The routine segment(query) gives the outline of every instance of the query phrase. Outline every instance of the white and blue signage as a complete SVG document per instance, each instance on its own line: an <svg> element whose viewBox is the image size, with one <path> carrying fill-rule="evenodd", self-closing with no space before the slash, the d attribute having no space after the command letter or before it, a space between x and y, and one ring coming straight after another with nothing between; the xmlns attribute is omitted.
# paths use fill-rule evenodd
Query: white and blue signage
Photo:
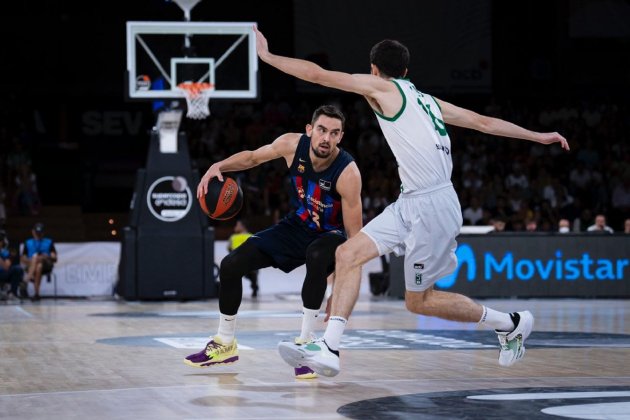
<svg viewBox="0 0 630 420"><path fill-rule="evenodd" d="M610 235L584 235L509 235L459 236L457 249L458 267L454 273L439 280L436 284L437 289L459 292L476 297L500 297L511 296L530 297L556 296L630 297L630 236Z"/></svg>

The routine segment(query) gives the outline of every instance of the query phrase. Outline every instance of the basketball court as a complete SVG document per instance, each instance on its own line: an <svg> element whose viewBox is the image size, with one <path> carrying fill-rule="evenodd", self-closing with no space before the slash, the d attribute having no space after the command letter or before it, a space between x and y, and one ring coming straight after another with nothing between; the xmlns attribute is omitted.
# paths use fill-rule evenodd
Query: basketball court
<svg viewBox="0 0 630 420"><path fill-rule="evenodd" d="M131 225L138 233L124 233L121 298L79 299L50 298L39 302L0 306L0 418L5 419L350 419L534 419L557 418L630 420L630 301L626 299L485 299L480 302L502 312L529 310L535 315L535 328L526 343L527 356L511 368L499 367L497 334L468 325L410 314L402 299L371 295L365 277L358 302L341 343L341 372L337 377L298 380L277 353L277 343L297 336L301 320L300 284L268 275L262 279L260 298L249 298L247 281L236 329L240 360L232 365L198 369L183 364L184 357L203 348L218 326L219 307L212 268L214 237L193 196L200 174L191 171L186 143L178 131L183 118L212 118L212 102L260 99L258 66L252 22L192 22L191 12L199 0L175 0L185 18L174 22L128 21L126 27L126 100L143 101L157 112L146 172L139 173L131 208ZM186 254L187 267L173 266L173 248ZM181 289L181 277L198 283ZM323 333L325 325L321 316L317 331Z"/></svg>
<svg viewBox="0 0 630 420"><path fill-rule="evenodd" d="M128 303L111 301L44 300L39 305L0 306L1 348L0 417L10 419L51 418L111 418L160 419L183 418L259 419L416 418L551 418L628 419L630 410L630 306L626 300L500 300L483 302L499 310L530 309L536 317L536 327L527 342L526 359L510 368L499 367L496 334L469 326L416 316L406 311L401 300L378 300L362 293L342 343L342 370L338 377L296 381L291 367L285 364L276 351L277 342L295 335L300 325L299 301L296 294L264 294L256 302L246 297L239 313L237 332L241 359L235 364L216 368L198 369L187 366L181 361L187 355L203 347L208 335L215 332L218 321L218 300L191 302Z"/></svg>

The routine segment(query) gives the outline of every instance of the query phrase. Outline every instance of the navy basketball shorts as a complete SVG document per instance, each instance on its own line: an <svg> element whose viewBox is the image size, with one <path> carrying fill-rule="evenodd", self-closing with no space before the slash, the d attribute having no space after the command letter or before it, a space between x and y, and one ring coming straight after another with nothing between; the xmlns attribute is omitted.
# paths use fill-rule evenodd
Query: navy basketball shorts
<svg viewBox="0 0 630 420"><path fill-rule="evenodd" d="M253 244L263 252L272 258L274 262L273 266L287 273L300 266L306 262L306 256L307 248L315 241L321 238L328 238L333 235L332 239L338 239L325 241L333 249L329 250L334 254L337 246L344 242L346 238L344 233L339 230L324 232L319 232L310 230L300 223L289 218L285 218L275 225L251 236L247 241Z"/></svg>

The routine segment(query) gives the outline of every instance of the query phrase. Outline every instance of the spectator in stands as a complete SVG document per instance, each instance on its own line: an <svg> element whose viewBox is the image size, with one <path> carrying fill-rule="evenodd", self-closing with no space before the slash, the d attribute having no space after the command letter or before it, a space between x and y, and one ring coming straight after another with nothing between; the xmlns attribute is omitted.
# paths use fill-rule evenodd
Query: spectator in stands
<svg viewBox="0 0 630 420"><path fill-rule="evenodd" d="M537 222L535 219L527 219L525 223L525 227L527 232L536 232L538 231L538 227Z"/></svg>
<svg viewBox="0 0 630 420"><path fill-rule="evenodd" d="M493 230L492 230L487 233L501 233L505 231L506 225L506 219L501 216L496 216L491 219L491 223L493 226Z"/></svg>
<svg viewBox="0 0 630 420"><path fill-rule="evenodd" d="M543 199L548 200L552 208L559 209L573 202L573 198L568 192L565 186L562 184L560 179L556 178L552 178L549 184L546 185L543 189Z"/></svg>
<svg viewBox="0 0 630 420"><path fill-rule="evenodd" d="M4 228L6 221L6 216L7 218L5 204L6 194L0 178L0 228Z"/></svg>
<svg viewBox="0 0 630 420"><path fill-rule="evenodd" d="M624 234L630 234L630 218L629 218L624 221Z"/></svg>
<svg viewBox="0 0 630 420"><path fill-rule="evenodd" d="M552 230L552 226L555 226L560 218L560 212L552 207L548 201L545 200L540 203L540 206L536 207L535 214L535 219L543 221L542 225L546 224L543 222L547 221L550 223L550 227L549 231Z"/></svg>
<svg viewBox="0 0 630 420"><path fill-rule="evenodd" d="M474 225L478 224L478 222L482 220L484 216L483 210L479 203L479 199L474 195L470 200L470 204L463 212L464 224L470 225Z"/></svg>
<svg viewBox="0 0 630 420"><path fill-rule="evenodd" d="M369 196L366 195L363 200L363 205L365 210L374 209L378 213L382 212L389 204L388 200L386 199L386 195L383 191L382 187L379 186L372 190Z"/></svg>
<svg viewBox="0 0 630 420"><path fill-rule="evenodd" d="M25 149L22 143L18 137L14 136L12 139L12 150L8 154L6 158L6 162L8 171L7 175L9 180L15 178L19 173L22 166L26 165L30 167L32 162L29 152Z"/></svg>
<svg viewBox="0 0 630 420"><path fill-rule="evenodd" d="M560 219L558 223L558 233L564 234L565 233L569 233L570 231L570 221L567 219Z"/></svg>
<svg viewBox="0 0 630 420"><path fill-rule="evenodd" d="M569 178L573 187L575 188L575 193L583 198L588 191L591 183L592 177L592 171L585 166L584 162L578 161L575 168L571 170Z"/></svg>
<svg viewBox="0 0 630 420"><path fill-rule="evenodd" d="M31 170L30 165L25 163L21 165L15 178L15 187L14 204L20 215L36 215L39 213L40 203L36 175Z"/></svg>
<svg viewBox="0 0 630 420"><path fill-rule="evenodd" d="M587 232L596 233L610 233L610 234L614 233L613 229L606 225L606 217L602 214L598 214L595 218L595 223L587 228Z"/></svg>
<svg viewBox="0 0 630 420"><path fill-rule="evenodd" d="M513 172L508 175L505 181L505 185L507 189L511 189L518 188L525 190L529 187L529 183L528 178L524 172L521 164L515 164L513 168Z"/></svg>
<svg viewBox="0 0 630 420"><path fill-rule="evenodd" d="M613 211L618 215L622 216L616 219L619 222L623 216L627 216L630 212L630 174L625 176L622 182L618 183L614 188L612 192L612 197L611 202ZM613 218L614 223L616 218Z"/></svg>
<svg viewBox="0 0 630 420"><path fill-rule="evenodd" d="M577 161L581 161L585 163L587 167L593 168L599 162L600 158L599 151L595 147L595 143L592 138L591 132L587 132L587 140L585 145L577 152L576 157Z"/></svg>
<svg viewBox="0 0 630 420"><path fill-rule="evenodd" d="M246 214L265 214L269 204L265 202L265 192L263 168L257 167L244 173L240 173L240 184L244 194L248 198L245 202L245 206Z"/></svg>
<svg viewBox="0 0 630 420"><path fill-rule="evenodd" d="M510 231L516 232L520 232L525 231L525 226L524 219L519 218L515 217L512 217L512 221L511 219L510 224L511 226Z"/></svg>
<svg viewBox="0 0 630 420"><path fill-rule="evenodd" d="M6 299L10 302L19 302L18 293L18 288L23 278L24 272L19 263L18 253L17 250L9 248L9 242L5 232L0 230L0 292L5 291L5 285L6 283L9 287L8 293L6 293Z"/></svg>
<svg viewBox="0 0 630 420"><path fill-rule="evenodd" d="M22 264L26 267L28 280L33 282L35 291L32 301L36 301L40 300L40 288L42 275L50 274L57 260L57 253L52 239L44 236L44 225L41 223L36 223L32 230L32 238L25 241L22 254Z"/></svg>
<svg viewBox="0 0 630 420"><path fill-rule="evenodd" d="M480 189L484 185L482 180L477 173L477 172L470 168L466 173L462 181L462 184L464 188L476 191Z"/></svg>
<svg viewBox="0 0 630 420"><path fill-rule="evenodd" d="M230 252L237 248L245 242L252 234L248 230L247 226L243 220L237 220L234 229L234 233L229 237L228 242L228 251ZM255 298L257 297L259 288L258 283L258 270L253 270L244 276L249 279L251 283L252 293L252 297Z"/></svg>
<svg viewBox="0 0 630 420"><path fill-rule="evenodd" d="M493 212L496 217L499 217L505 222L512 217L513 212L507 202L506 198L503 196L498 196L497 199L497 204Z"/></svg>

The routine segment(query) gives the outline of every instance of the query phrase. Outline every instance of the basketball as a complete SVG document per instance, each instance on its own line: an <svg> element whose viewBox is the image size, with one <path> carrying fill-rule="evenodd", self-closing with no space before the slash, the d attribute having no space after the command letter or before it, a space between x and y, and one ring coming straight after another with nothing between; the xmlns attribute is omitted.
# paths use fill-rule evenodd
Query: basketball
<svg viewBox="0 0 630 420"><path fill-rule="evenodd" d="M214 178L208 183L206 196L199 198L199 203L204 213L214 220L227 220L235 216L241 210L243 202L243 193L236 181L232 178L225 176L223 183L216 178Z"/></svg>

